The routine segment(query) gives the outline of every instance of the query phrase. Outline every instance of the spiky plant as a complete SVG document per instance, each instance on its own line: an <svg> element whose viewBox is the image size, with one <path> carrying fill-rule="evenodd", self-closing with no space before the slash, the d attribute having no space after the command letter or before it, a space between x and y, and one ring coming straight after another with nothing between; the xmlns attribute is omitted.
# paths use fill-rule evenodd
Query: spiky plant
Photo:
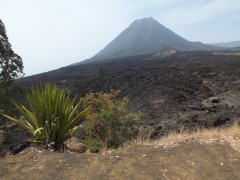
<svg viewBox="0 0 240 180"><path fill-rule="evenodd" d="M14 118L4 114L2 115L11 121L14 122L25 129L29 131L34 135L35 139L34 141L41 142L45 143L47 145L54 144L53 148L58 149L63 146L63 142L68 138L73 135L78 128L77 122L78 122L88 110L91 107L88 107L79 113L81 102L76 103L76 98L71 100L67 94L64 89L59 88L55 85L48 84L43 87L38 87L32 88L30 92L27 96L27 100L29 104L29 109L21 104L21 106L13 103L24 118L24 121Z"/></svg>

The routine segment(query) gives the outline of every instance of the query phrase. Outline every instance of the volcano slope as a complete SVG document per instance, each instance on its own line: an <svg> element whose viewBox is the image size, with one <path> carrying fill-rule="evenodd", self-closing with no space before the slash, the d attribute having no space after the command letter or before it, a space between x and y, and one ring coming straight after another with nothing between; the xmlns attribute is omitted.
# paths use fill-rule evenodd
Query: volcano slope
<svg viewBox="0 0 240 180"><path fill-rule="evenodd" d="M77 66L70 66L46 73L24 78L18 81L18 84L26 86L40 83L51 82L66 86L72 94L82 96L89 92L96 92L100 91L107 92L111 89L117 89L121 90L121 96L129 98L129 110L136 112L139 111L143 114L142 121L142 126L149 127L153 130L152 137L155 138L165 135L172 131L191 130L195 130L199 128L209 128L221 126L228 126L234 121L238 120L240 116L239 108L240 104L240 60L239 56L228 56L216 55L212 52L185 52L183 53L176 53L168 57L152 56L148 55L114 59L93 63L83 63Z"/></svg>

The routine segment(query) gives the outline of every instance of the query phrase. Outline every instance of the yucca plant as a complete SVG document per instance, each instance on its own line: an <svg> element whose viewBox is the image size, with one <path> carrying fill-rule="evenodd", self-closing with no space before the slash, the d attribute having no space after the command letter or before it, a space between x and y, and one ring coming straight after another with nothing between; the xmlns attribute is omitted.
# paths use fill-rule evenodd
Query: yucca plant
<svg viewBox="0 0 240 180"><path fill-rule="evenodd" d="M81 102L76 103L76 98L71 99L67 94L64 89L59 88L55 85L48 84L43 87L36 87L31 89L27 96L27 100L29 104L29 109L22 105L20 106L13 102L16 107L21 114L24 118L24 121L11 117L5 114L3 114L6 118L22 127L27 130L31 132L35 137L34 142L42 142L49 146L51 143L55 149L64 148L63 143L66 139L73 135L78 128L77 122L83 117L90 107L87 108L80 112L79 111L80 106Z"/></svg>

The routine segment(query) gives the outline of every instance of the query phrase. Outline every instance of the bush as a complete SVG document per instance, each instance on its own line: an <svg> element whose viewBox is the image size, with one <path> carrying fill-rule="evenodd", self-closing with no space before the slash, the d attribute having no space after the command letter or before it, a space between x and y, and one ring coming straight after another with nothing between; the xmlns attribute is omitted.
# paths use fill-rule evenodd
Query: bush
<svg viewBox="0 0 240 180"><path fill-rule="evenodd" d="M100 92L98 93L90 93L85 96L82 100L85 108L91 105L91 109L86 113L85 120L83 123L83 127L87 144L89 147L89 149L95 149L92 151L99 151L99 148L103 147L106 148L117 148L125 142L129 140L133 136L132 129L133 127L138 125L140 118L140 113L132 113L128 112L126 106L128 102L127 98L118 99L119 91L112 90L109 94Z"/></svg>
<svg viewBox="0 0 240 180"><path fill-rule="evenodd" d="M53 86L48 84L44 87L37 88L32 88L30 92L27 96L27 100L29 104L30 109L29 109L22 105L20 106L15 103L14 104L20 113L24 118L23 120L16 119L7 115L3 114L6 118L22 127L27 130L31 132L35 137L34 142L40 142L44 143L49 146L49 145L54 144L53 148L58 149L63 147L63 142L72 135L78 128L77 121L87 112L90 107L88 107L84 110L78 113L81 103L76 103L76 97L72 101L66 93L64 89L60 89L55 85Z"/></svg>
<svg viewBox="0 0 240 180"><path fill-rule="evenodd" d="M88 141L89 152L90 151L92 153L97 153L101 150L99 149L102 149L103 145L99 140L95 139L94 139L90 141Z"/></svg>

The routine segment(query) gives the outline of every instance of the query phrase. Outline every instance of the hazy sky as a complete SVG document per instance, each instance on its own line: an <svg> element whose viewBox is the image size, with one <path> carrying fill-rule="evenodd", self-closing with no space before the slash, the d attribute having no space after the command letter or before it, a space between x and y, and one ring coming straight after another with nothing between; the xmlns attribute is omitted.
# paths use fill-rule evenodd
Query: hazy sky
<svg viewBox="0 0 240 180"><path fill-rule="evenodd" d="M214 42L222 42L240 40L240 0L0 0L0 17L5 24L10 42L15 52L22 57L25 68L25 74L30 75L48 71L62 67L91 57L101 50L134 20L146 17L152 17L176 33L190 41L200 41L205 43Z"/></svg>

